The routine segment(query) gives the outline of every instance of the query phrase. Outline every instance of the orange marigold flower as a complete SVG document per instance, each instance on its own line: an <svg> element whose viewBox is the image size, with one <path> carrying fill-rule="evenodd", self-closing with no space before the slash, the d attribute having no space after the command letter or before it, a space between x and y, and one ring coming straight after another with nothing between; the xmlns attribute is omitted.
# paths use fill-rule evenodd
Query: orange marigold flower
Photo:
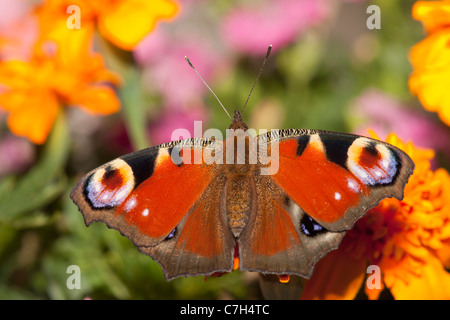
<svg viewBox="0 0 450 320"><path fill-rule="evenodd" d="M118 47L125 50L131 50L150 32L155 28L157 22L162 19L170 19L174 17L179 10L179 5L171 0L110 0L106 1L94 0L46 0L38 10L44 36L52 39L58 42L63 39L70 29L67 26L67 22L72 12L67 13L68 6L78 6L80 15L80 29L87 28L93 30L96 25L100 33L108 40Z"/></svg>
<svg viewBox="0 0 450 320"><path fill-rule="evenodd" d="M450 80L450 65L448 62L450 58L450 1L418 1L413 7L413 17L422 22L429 36L411 48L410 59L414 70L410 77L408 85L412 93L416 95L427 110L437 112L444 123L450 126L450 97L448 94L447 84Z"/></svg>
<svg viewBox="0 0 450 320"><path fill-rule="evenodd" d="M302 299L354 299L364 282L368 265L375 265L380 268L382 281L378 288L369 288L366 284L365 291L370 299L377 299L383 288L387 287L396 299L450 299L450 273L444 269L450 266L450 177L447 171L442 168L432 172L429 161L435 156L433 150L417 148L410 143L405 144L396 135L392 134L385 140L405 151L415 163L415 170L404 189L404 197L402 201L392 198L382 200L378 206L368 211L364 217L357 222L352 230L348 231L339 248L331 252L318 263L310 280L306 281Z"/></svg>
<svg viewBox="0 0 450 320"><path fill-rule="evenodd" d="M50 46L54 43L47 44L46 50L36 52L29 62L13 60L0 62L0 108L9 112L7 123L12 132L17 135L24 136L36 144L41 144L45 142L59 109L60 105L77 106L93 114L107 115L116 112L120 107L120 103L113 89L109 84L118 84L119 77L105 69L103 59L99 54L91 53L88 49L90 41L86 40L90 35L83 32L72 33L71 46Z"/></svg>
<svg viewBox="0 0 450 320"><path fill-rule="evenodd" d="M413 6L412 10L412 14L413 18L422 22L427 33L431 33L440 29L450 26L450 0L445 0L443 1L417 1Z"/></svg>

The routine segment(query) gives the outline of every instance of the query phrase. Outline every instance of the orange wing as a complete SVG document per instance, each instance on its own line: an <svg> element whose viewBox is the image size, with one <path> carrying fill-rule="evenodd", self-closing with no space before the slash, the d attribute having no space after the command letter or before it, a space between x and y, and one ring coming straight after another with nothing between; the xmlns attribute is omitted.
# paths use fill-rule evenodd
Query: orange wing
<svg viewBox="0 0 450 320"><path fill-rule="evenodd" d="M268 148L268 152L263 155L264 164L271 158L271 164L259 166L264 169L277 163L274 167L279 170L268 170L269 175L264 175L262 171L254 173L257 193L256 208L238 240L239 245L240 269L278 274L295 274L306 277L310 277L314 263L329 251L336 248L347 230L369 209L377 205L380 200L386 197L402 198L404 187L415 165L404 152L386 143L359 136L331 132L307 130L278 130L258 137L260 148Z"/></svg>
<svg viewBox="0 0 450 320"><path fill-rule="evenodd" d="M388 197L395 197L399 199L403 198L403 189L414 168L414 164L404 152L393 146L380 141L355 135L323 131L303 130L280 130L273 141L278 143L278 150L279 170L271 176L276 183L310 216L321 225L331 231L340 231L347 230L368 210L378 204L381 199Z"/></svg>
<svg viewBox="0 0 450 320"><path fill-rule="evenodd" d="M220 216L218 204L210 200L219 198L220 192L218 175L219 171L216 165L205 163L204 150L210 148L221 149L221 142L197 139L189 139L157 146L126 155L110 162L92 171L79 181L71 193L71 197L82 213L87 226L96 221L102 221L109 227L119 231L133 241L141 251L150 255L161 264L168 278L190 274L208 274L219 271L231 270L233 261L233 253L235 242L225 224L224 218ZM202 262L200 266L192 265L193 260ZM221 262L218 266L216 260Z"/></svg>
<svg viewBox="0 0 450 320"><path fill-rule="evenodd" d="M309 277L315 262L328 251L336 248L345 234L341 232L330 232L324 229L314 230L317 226L301 208L274 182L270 176L258 176L256 180L256 189L261 191L257 194L255 211L238 240L239 246L239 268L243 270L256 271L271 274L294 274Z"/></svg>
<svg viewBox="0 0 450 320"><path fill-rule="evenodd" d="M210 275L217 272L231 272L233 267L234 253L236 242L231 232L226 223L225 211L221 210L220 199L220 193L223 188L225 181L225 177L219 175L211 182L192 208L172 232L170 237L156 246L152 246L140 247L141 252L151 256L163 267L165 275L168 280L179 276L196 275Z"/></svg>

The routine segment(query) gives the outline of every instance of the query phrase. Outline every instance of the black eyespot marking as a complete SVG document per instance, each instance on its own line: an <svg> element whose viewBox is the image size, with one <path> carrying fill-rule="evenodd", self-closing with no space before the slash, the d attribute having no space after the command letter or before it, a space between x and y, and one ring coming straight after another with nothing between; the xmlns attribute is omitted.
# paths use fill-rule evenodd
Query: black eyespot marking
<svg viewBox="0 0 450 320"><path fill-rule="evenodd" d="M97 200L97 194L94 189L94 173L92 173L86 180L83 187L83 194L84 198L89 205L92 210L106 210L114 208L117 203L111 202L111 204L101 202ZM114 177L117 170L111 169L105 172L103 176L103 181L107 181L106 179L110 178L110 179Z"/></svg>
<svg viewBox="0 0 450 320"><path fill-rule="evenodd" d="M375 156L379 156L379 152L376 147L376 143L375 141L371 141L366 147L365 145L365 151L366 151L372 155Z"/></svg>
<svg viewBox="0 0 450 320"><path fill-rule="evenodd" d="M325 149L326 153L327 159L333 162L346 169L348 169L347 166L348 150L358 136L350 136L334 138L327 134L319 134L320 137Z"/></svg>
<svg viewBox="0 0 450 320"><path fill-rule="evenodd" d="M309 135L300 135L297 139L297 145L298 143L297 150L297 156L301 156L304 151L309 143L310 137Z"/></svg>
<svg viewBox="0 0 450 320"><path fill-rule="evenodd" d="M156 158L158 154L158 149L154 148L149 148L138 152L133 153L123 156L120 158L124 161L131 167L135 181L135 188L141 183L147 179L153 174Z"/></svg>
<svg viewBox="0 0 450 320"><path fill-rule="evenodd" d="M106 168L105 166L105 172L103 176L103 180L108 180L108 179L113 177L115 175L116 171L117 170L113 169L109 164Z"/></svg>
<svg viewBox="0 0 450 320"><path fill-rule="evenodd" d="M169 240L173 238L177 233L177 228L175 227L168 235L164 240Z"/></svg>
<svg viewBox="0 0 450 320"><path fill-rule="evenodd" d="M85 199L88 203L91 209L95 210L100 209L105 209L103 208L97 208L91 200L90 197L89 193L90 191L90 186L92 182L94 174L93 172L86 180L83 187L83 195ZM109 209L108 207L107 209ZM106 172L105 173L106 175Z"/></svg>
<svg viewBox="0 0 450 320"><path fill-rule="evenodd" d="M300 227L302 231L306 236L313 237L317 235L329 231L323 227L319 224L312 218L308 215L306 214L305 213L300 222Z"/></svg>

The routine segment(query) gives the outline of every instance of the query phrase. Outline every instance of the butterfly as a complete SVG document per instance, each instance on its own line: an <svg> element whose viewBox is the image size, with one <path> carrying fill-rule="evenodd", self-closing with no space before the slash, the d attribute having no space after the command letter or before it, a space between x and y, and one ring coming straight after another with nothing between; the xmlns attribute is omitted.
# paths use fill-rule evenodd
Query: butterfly
<svg viewBox="0 0 450 320"><path fill-rule="evenodd" d="M71 197L83 215L86 225L100 221L130 239L142 253L150 256L160 264L167 280L182 276L211 275L230 272L236 269L279 275L281 279L292 274L310 278L315 263L329 251L337 248L344 235L364 213L387 197L403 198L403 189L414 169L414 163L403 151L385 142L357 135L319 130L299 129L282 129L251 136L240 111L235 111L230 128L231 133L222 141L214 138L193 138L169 142L125 155L113 160L86 174L72 190Z"/></svg>

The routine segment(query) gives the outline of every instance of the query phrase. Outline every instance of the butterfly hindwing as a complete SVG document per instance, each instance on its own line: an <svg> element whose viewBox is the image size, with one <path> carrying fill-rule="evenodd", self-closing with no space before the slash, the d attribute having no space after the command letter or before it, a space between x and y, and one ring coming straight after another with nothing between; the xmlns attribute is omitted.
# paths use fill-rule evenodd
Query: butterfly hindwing
<svg viewBox="0 0 450 320"><path fill-rule="evenodd" d="M239 238L240 269L265 273L286 274L296 274L306 277L310 276L314 263L327 252L337 247L344 235L344 232L331 232L320 226L309 216L268 176L256 176L256 188L263 191L258 193L256 201L257 206L254 214Z"/></svg>
<svg viewBox="0 0 450 320"><path fill-rule="evenodd" d="M141 252L151 256L160 263L164 270L165 275L168 280L178 276L197 275L209 275L216 272L231 272L233 265L233 255L236 242L227 226L226 219L226 213L221 207L221 194L225 181L225 176L216 176L199 198L189 212L183 219L179 225L173 231L172 236L167 238L160 245L149 247L140 247Z"/></svg>

